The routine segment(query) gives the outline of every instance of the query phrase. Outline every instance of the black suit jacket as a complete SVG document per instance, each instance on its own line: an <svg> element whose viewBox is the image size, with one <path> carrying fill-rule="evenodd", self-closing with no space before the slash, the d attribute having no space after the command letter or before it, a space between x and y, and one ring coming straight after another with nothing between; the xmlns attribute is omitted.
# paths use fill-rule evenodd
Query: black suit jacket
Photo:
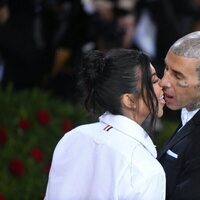
<svg viewBox="0 0 200 200"><path fill-rule="evenodd" d="M158 159L164 168L166 173L167 187L166 196L167 194L166 200L200 200L200 111L198 111L192 119L186 123L187 124L177 132L174 133L172 137L166 145L161 150L158 155Z"/></svg>

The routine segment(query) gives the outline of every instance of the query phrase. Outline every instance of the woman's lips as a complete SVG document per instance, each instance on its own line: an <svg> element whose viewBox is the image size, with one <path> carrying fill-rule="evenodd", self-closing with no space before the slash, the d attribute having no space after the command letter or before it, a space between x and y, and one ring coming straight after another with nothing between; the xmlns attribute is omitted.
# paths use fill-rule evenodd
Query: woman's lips
<svg viewBox="0 0 200 200"><path fill-rule="evenodd" d="M163 94L159 99L160 103L165 104L165 100Z"/></svg>

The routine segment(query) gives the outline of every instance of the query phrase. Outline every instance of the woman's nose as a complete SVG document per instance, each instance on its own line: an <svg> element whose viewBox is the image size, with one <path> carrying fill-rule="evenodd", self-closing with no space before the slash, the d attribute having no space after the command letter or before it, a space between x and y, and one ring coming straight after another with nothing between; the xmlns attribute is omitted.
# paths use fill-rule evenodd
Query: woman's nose
<svg viewBox="0 0 200 200"><path fill-rule="evenodd" d="M161 79L159 77L159 82L158 83L160 88L162 89L163 88L161 84L160 85Z"/></svg>
<svg viewBox="0 0 200 200"><path fill-rule="evenodd" d="M163 87L163 84L162 77L159 82L159 86L162 87Z"/></svg>

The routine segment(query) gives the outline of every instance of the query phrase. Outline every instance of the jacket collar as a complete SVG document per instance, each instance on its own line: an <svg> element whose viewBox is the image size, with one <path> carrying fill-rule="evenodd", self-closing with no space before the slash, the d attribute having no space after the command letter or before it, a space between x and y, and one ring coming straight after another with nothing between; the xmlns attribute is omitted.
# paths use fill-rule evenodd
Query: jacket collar
<svg viewBox="0 0 200 200"><path fill-rule="evenodd" d="M183 108L181 112L181 119L183 127L196 113L200 110L200 109L197 109L193 111L189 111L185 108Z"/></svg>
<svg viewBox="0 0 200 200"><path fill-rule="evenodd" d="M169 149L172 147L181 140L185 137L193 132L192 130L197 126L200 125L200 110L184 125L186 126L184 126L176 132L173 134L171 138L163 149L162 148L159 154L158 159Z"/></svg>
<svg viewBox="0 0 200 200"><path fill-rule="evenodd" d="M123 134L133 139L138 141L140 143L156 158L157 156L157 152L153 143L151 139L144 129L138 124L132 120L124 116L120 115L112 115L111 113L107 112L100 116L99 119L100 121L109 125L121 132Z"/></svg>

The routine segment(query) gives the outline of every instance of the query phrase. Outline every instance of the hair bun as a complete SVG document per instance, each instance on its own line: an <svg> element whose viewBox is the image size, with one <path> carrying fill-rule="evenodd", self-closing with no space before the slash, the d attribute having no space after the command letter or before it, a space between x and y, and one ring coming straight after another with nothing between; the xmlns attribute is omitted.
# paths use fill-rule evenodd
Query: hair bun
<svg viewBox="0 0 200 200"><path fill-rule="evenodd" d="M82 68L84 75L85 78L87 78L87 81L92 83L96 83L102 77L105 66L104 54L101 52L97 50L92 50L85 54L82 61Z"/></svg>

